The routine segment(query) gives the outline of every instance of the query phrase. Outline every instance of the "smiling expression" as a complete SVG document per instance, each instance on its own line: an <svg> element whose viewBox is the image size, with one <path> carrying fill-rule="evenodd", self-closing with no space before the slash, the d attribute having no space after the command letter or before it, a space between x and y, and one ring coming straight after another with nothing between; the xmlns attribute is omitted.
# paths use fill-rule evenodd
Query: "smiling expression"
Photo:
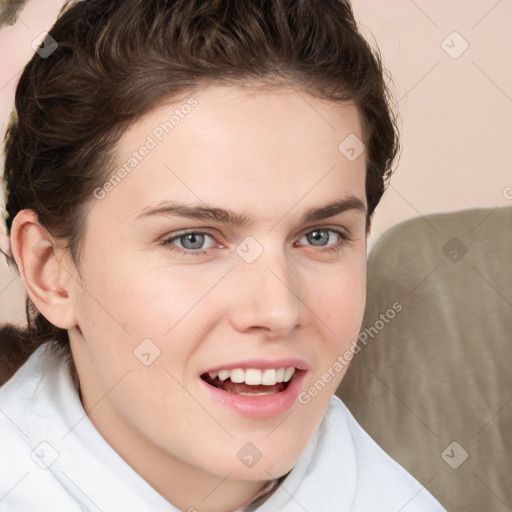
<svg viewBox="0 0 512 512"><path fill-rule="evenodd" d="M138 163L98 199L92 198L85 232L80 279L72 294L78 327L70 330L71 345L80 379L82 400L90 419L105 438L147 481L165 495L162 471L195 479L199 488L208 475L239 480L266 480L289 472L310 441L346 368L306 405L299 404L296 396L316 382L357 337L364 311L366 275L365 153L353 161L345 157L338 145L350 135L363 139L358 111L352 103L334 104L288 88L269 90L214 85L192 94L197 104L180 117L172 130L158 130L188 99L159 106L132 125L117 144L116 161L119 167L137 152ZM252 468L244 465L237 454L249 442L262 456Z"/></svg>

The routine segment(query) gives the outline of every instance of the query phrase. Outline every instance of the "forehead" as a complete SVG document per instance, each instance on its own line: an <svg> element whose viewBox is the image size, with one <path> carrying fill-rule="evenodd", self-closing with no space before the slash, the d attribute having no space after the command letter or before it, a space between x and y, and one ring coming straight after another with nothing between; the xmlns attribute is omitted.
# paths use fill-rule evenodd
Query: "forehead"
<svg viewBox="0 0 512 512"><path fill-rule="evenodd" d="M161 104L136 122L126 131L116 147L116 159L108 190L101 207L113 206L132 218L148 204L171 198L190 203L203 202L247 210L252 207L268 217L282 213L283 208L297 203L304 197L304 208L318 200L336 199L344 195L358 196L364 203L365 154L352 161L342 151L342 141L363 139L359 113L353 103L336 103L316 98L293 88L266 89L219 85L214 85L175 100Z"/></svg>

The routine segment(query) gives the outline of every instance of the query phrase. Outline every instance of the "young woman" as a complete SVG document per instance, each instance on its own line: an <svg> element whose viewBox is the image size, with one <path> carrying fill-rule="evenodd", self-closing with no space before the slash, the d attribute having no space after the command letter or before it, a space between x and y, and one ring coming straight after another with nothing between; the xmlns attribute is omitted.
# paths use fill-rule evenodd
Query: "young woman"
<svg viewBox="0 0 512 512"><path fill-rule="evenodd" d="M27 291L28 329L6 326L0 332L3 386L0 390L0 505L2 511L300 511L444 510L424 488L370 439L340 400L332 396L346 370L344 354L351 354L361 324L365 301L366 238L372 214L384 190L399 145L379 59L358 32L349 3L332 0L144 0L83 0L64 12L25 69L16 92L16 115L8 131L5 166L7 224L14 261Z"/></svg>

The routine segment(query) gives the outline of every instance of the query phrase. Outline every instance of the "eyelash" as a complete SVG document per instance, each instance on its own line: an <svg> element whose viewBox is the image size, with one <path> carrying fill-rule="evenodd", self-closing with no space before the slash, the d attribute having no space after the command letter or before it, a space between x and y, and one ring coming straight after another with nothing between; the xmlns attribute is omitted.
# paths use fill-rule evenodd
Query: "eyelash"
<svg viewBox="0 0 512 512"><path fill-rule="evenodd" d="M175 241L190 234L199 235L206 235L214 239L212 235L206 232L198 231L192 231L192 230L179 233L163 240L162 245L167 246L172 251L187 256L198 256L207 254L208 250L201 249L195 250L186 250L170 245ZM330 227L319 227L308 231L301 235L301 238L316 231L328 231L339 235L340 241L332 246L326 247L324 248L320 247L321 252L328 253L333 253L338 252L345 246L347 242L351 240L344 231Z"/></svg>

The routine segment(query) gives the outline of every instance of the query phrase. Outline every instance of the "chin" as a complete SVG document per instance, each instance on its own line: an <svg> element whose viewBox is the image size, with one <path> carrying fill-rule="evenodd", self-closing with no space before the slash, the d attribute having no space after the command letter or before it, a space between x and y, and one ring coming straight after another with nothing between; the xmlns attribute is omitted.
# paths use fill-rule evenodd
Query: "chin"
<svg viewBox="0 0 512 512"><path fill-rule="evenodd" d="M269 481L273 479L278 478L286 474L293 468L300 457L300 453L296 458L285 461L279 460L265 460L262 458L251 467L239 467L243 466L238 459L233 463L232 467L226 467L226 473L220 476L226 477L224 476L230 472L230 479L250 481Z"/></svg>

